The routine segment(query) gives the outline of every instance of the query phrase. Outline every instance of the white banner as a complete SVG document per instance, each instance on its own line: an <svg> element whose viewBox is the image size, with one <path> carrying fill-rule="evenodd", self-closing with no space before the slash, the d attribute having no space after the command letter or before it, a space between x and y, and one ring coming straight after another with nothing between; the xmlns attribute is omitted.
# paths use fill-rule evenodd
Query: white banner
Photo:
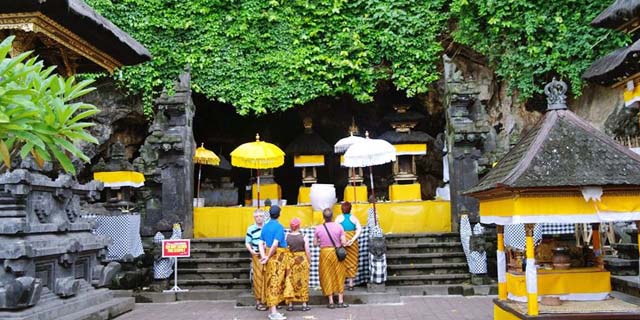
<svg viewBox="0 0 640 320"><path fill-rule="evenodd" d="M506 281L506 263L505 252L503 251L499 251L498 249L497 254L497 269L498 283L505 283Z"/></svg>
<svg viewBox="0 0 640 320"><path fill-rule="evenodd" d="M533 293L537 293L537 270L536 268L535 259L531 258L531 259L527 258L529 259L526 259L526 275L525 273L526 281L527 293L531 294Z"/></svg>

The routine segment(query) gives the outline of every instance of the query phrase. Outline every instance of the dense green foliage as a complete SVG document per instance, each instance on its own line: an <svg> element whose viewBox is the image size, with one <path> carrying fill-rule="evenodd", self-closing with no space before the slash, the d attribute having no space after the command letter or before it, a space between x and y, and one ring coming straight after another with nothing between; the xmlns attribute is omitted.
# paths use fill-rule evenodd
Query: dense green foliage
<svg viewBox="0 0 640 320"><path fill-rule="evenodd" d="M452 0L451 15L456 18L457 27L452 36L456 42L467 45L488 58L497 75L508 80L512 88L517 89L523 98L528 98L534 93L542 91L543 83L549 80L549 75L559 75L569 83L574 94L579 95L582 87L581 75L588 66L599 57L625 45L627 37L619 32L592 28L589 24L591 20L614 1L608 0L593 0L589 1L577 0L547 1L535 0Z"/></svg>
<svg viewBox="0 0 640 320"><path fill-rule="evenodd" d="M96 139L84 130L94 124L84 121L99 111L95 106L75 100L94 89L88 87L92 81L88 80L76 83L73 77L66 79L53 73L55 67L44 68L43 63L35 58L29 58L32 52L26 52L14 57L8 57L12 46L13 37L9 37L0 43L0 155L5 169L10 167L12 155L19 154L22 159L31 154L40 165L55 158L61 165L65 171L75 174L75 169L69 157L70 154L88 162L89 158L72 142L81 140L97 144Z"/></svg>
<svg viewBox="0 0 640 320"><path fill-rule="evenodd" d="M335 0L329 1L293 0L86 0L89 4L149 48L154 57L153 61L137 66L124 68L118 75L129 89L145 94L145 113L150 113L151 98L164 86L169 85L185 64L191 65L193 88L211 99L233 104L241 114L274 112L303 104L318 97L349 94L362 102L370 102L379 80L390 80L410 96L426 92L430 84L439 78L438 68L443 50L442 40L449 37L487 56L498 74L507 80L526 98L538 89L535 81L553 71L569 80L574 89L581 87L579 75L595 58L622 44L622 37L589 27L588 22L612 1L608 0L560 0L553 2L522 0L444 0L425 1L405 0ZM458 26L452 34L448 26Z"/></svg>
<svg viewBox="0 0 640 320"><path fill-rule="evenodd" d="M417 1L336 0L331 1L295 0L288 1L264 0L228 1L192 0L90 0L91 5L150 49L154 57L152 62L123 70L123 75L129 88L149 92L177 74L187 62L192 68L193 88L209 98L233 104L240 113L262 113L286 109L304 103L320 96L351 94L360 102L370 102L379 79L390 79L410 95L427 91L428 84L438 78L436 67L441 49L438 39L446 24L447 15L442 13L445 0Z"/></svg>

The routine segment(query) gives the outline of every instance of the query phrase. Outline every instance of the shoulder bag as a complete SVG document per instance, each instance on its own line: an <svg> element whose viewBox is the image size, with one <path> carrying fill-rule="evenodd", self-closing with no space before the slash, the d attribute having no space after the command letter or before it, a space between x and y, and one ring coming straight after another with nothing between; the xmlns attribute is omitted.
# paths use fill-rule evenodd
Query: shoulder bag
<svg viewBox="0 0 640 320"><path fill-rule="evenodd" d="M326 225L327 224L323 224L329 238L330 238L331 242L335 249L336 254L338 261L343 261L346 259L347 253L346 249L343 246L337 247Z"/></svg>

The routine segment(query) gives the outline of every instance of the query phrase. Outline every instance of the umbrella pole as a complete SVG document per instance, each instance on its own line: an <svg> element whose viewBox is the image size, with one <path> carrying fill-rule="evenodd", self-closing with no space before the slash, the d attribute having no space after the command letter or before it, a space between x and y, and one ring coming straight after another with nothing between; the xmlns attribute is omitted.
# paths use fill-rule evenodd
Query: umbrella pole
<svg viewBox="0 0 640 320"><path fill-rule="evenodd" d="M350 168L350 170L352 174L352 183L354 195L353 202L356 203L357 201L357 193L355 179L355 168Z"/></svg>
<svg viewBox="0 0 640 320"><path fill-rule="evenodd" d="M373 199L373 207L374 215L375 225L378 225L377 215L376 208L376 204L375 191L373 177L372 171L372 167L370 166L369 165L370 175L370 183L372 191Z"/></svg>
<svg viewBox="0 0 640 320"><path fill-rule="evenodd" d="M199 200L200 196L199 198L200 187L201 171L202 164L199 164L198 181L197 190L197 194L196 198L198 198Z"/></svg>
<svg viewBox="0 0 640 320"><path fill-rule="evenodd" d="M260 208L260 172L258 168L257 171L257 207Z"/></svg>

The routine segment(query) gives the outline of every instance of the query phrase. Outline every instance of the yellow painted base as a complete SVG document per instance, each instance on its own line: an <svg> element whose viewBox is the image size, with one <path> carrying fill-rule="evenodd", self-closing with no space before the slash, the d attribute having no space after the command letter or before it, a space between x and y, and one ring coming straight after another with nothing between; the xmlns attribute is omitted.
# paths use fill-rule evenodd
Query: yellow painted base
<svg viewBox="0 0 640 320"><path fill-rule="evenodd" d="M363 186L355 186L348 185L350 186L345 187L343 197L344 200L347 201L354 203L367 203L368 200L367 187L362 185ZM354 189L355 187L355 191L354 193Z"/></svg>
<svg viewBox="0 0 640 320"><path fill-rule="evenodd" d="M501 308L501 307L496 304L494 304L494 320L520 320L520 318L513 314Z"/></svg>
<svg viewBox="0 0 640 320"><path fill-rule="evenodd" d="M260 201L267 199L273 200L271 201L282 199L282 195L281 188L278 184L260 184ZM257 200L258 196L257 195L257 184L252 184L252 199Z"/></svg>
<svg viewBox="0 0 640 320"><path fill-rule="evenodd" d="M419 183L415 183L413 184L402 184L404 185L397 184L393 184L389 186L389 199L392 201L421 201L421 187Z"/></svg>
<svg viewBox="0 0 640 320"><path fill-rule="evenodd" d="M417 201L415 202L389 203L381 203L377 204L378 219L383 230L386 233L451 232L450 203L447 201ZM253 223L253 213L256 207L200 207L194 209L194 238L226 237L243 237L246 233L246 228ZM280 222L286 227L292 218L297 217L301 219L302 227L308 227L322 223L322 214L318 211L314 212L311 206L295 206L290 205L282 207ZM367 204L354 203L352 207L352 213L359 219L362 224L366 224L367 218L367 211L371 206ZM335 217L340 211L340 204L336 204L333 208Z"/></svg>
<svg viewBox="0 0 640 320"><path fill-rule="evenodd" d="M549 270L539 269L537 274L538 284L538 295L558 295L569 294L592 293L602 293L611 291L610 273L605 271L600 271L596 268L576 268L567 270ZM508 272L506 275L507 288L507 292L516 296L527 296L525 275L516 275Z"/></svg>
<svg viewBox="0 0 640 320"><path fill-rule="evenodd" d="M297 202L298 205L307 205L311 203L310 196L311 187L307 187L301 186L299 189L298 197Z"/></svg>

